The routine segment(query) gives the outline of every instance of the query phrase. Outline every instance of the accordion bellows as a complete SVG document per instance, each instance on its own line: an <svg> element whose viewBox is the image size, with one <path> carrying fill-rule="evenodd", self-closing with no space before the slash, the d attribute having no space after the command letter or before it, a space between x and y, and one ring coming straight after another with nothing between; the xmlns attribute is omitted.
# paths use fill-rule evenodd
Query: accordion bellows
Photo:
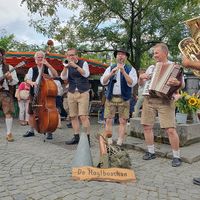
<svg viewBox="0 0 200 200"><path fill-rule="evenodd" d="M182 79L182 71L181 66L175 63L167 64L169 63L157 63L154 70L149 87L149 92L150 96L155 96L169 99L171 98L173 94L181 86L171 86L167 85L168 80L173 77L178 79L180 82Z"/></svg>

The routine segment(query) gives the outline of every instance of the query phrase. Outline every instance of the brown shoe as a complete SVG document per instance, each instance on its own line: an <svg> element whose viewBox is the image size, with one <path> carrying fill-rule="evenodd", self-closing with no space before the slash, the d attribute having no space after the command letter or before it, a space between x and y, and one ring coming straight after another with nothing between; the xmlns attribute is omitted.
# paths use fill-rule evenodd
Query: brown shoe
<svg viewBox="0 0 200 200"><path fill-rule="evenodd" d="M14 140L13 135L12 137L12 133L11 133L7 135L6 138L8 142L13 142Z"/></svg>
<svg viewBox="0 0 200 200"><path fill-rule="evenodd" d="M24 121L22 120L19 121L20 125L24 126L22 125L24 125Z"/></svg>
<svg viewBox="0 0 200 200"><path fill-rule="evenodd" d="M20 125L22 126L26 126L27 124L27 122L25 121L20 121Z"/></svg>

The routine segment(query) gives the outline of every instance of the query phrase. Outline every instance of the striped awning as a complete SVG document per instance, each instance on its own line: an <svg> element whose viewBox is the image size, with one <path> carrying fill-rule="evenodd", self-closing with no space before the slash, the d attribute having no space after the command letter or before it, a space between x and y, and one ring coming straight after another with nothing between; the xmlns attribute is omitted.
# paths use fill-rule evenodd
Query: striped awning
<svg viewBox="0 0 200 200"><path fill-rule="evenodd" d="M6 62L11 65L14 66L16 66L19 62L23 61L27 61L26 62L25 70L19 70L19 72L25 74L25 73L28 69L29 68L35 66L35 62L34 57L35 52L7 52L5 56L6 56ZM63 63L64 55L53 53L49 53L46 57L48 62L59 72L61 72L64 66L63 67ZM103 64L101 63L96 61L83 58L78 58L81 60L87 61L89 65L91 75L101 75L105 70L108 66L109 65Z"/></svg>

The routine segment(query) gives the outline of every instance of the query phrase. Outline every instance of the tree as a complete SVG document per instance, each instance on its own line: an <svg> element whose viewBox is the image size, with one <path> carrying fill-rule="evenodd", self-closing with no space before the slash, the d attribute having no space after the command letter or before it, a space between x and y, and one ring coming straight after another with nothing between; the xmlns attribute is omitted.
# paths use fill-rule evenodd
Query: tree
<svg viewBox="0 0 200 200"><path fill-rule="evenodd" d="M0 36L1 34L0 41L0 47L4 48L7 51L37 51L41 49L41 47L37 45L29 45L24 42L20 42L15 39L15 35L13 34L8 34L6 30L5 29L1 29L3 30L0 30Z"/></svg>
<svg viewBox="0 0 200 200"><path fill-rule="evenodd" d="M130 61L138 70L141 66L143 59L150 59L147 53L150 48L156 43L161 41L167 43L173 56L176 57L179 53L177 46L180 40L184 38L189 33L182 22L195 16L199 15L199 5L198 0L176 0L172 1L166 0L107 0L55 0L51 1L45 0L22 0L22 3L26 3L28 8L33 15L38 14L43 18L44 16L48 17L49 22L43 19L38 22L33 20L31 22L37 31L54 38L61 42L61 44L65 44L69 47L73 45L85 47L84 51L97 51L102 50L109 51L124 46L131 52ZM73 17L68 21L61 23L57 13L61 6L67 9L80 10L79 14Z"/></svg>
<svg viewBox="0 0 200 200"><path fill-rule="evenodd" d="M0 41L0 47L4 48L5 50L9 50L11 47L14 39L14 35L13 34L7 35L7 33L5 29L1 29L3 30L0 30L0 36L1 34Z"/></svg>

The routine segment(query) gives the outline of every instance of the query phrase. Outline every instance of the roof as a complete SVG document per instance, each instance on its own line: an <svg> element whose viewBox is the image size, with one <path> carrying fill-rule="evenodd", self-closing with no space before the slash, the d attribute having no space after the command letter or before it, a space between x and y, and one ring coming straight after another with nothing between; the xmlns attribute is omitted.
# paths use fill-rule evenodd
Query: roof
<svg viewBox="0 0 200 200"><path fill-rule="evenodd" d="M19 62L23 61L27 61L26 62L25 70L18 70L19 73L25 74L29 68L35 66L35 62L34 57L35 52L7 52L5 56L6 56L6 62L11 65L14 66L16 66ZM96 61L83 58L78 58L79 60L83 60L88 62L91 76L92 75L101 75L105 70L108 66L109 65L103 64L101 63ZM49 53L46 57L47 61L59 72L61 72L64 66L63 67L63 63L64 55L53 53Z"/></svg>

